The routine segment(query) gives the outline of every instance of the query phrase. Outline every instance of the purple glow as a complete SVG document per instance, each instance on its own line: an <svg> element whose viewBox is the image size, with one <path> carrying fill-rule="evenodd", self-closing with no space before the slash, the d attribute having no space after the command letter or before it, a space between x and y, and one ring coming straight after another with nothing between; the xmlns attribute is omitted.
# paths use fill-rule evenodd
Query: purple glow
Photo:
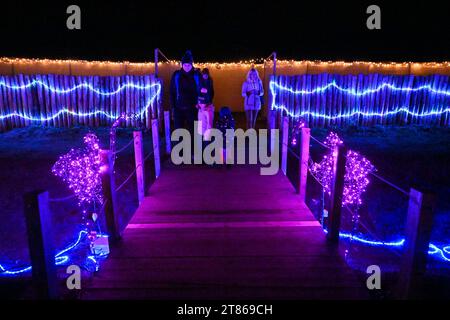
<svg viewBox="0 0 450 320"><path fill-rule="evenodd" d="M359 205L362 204L361 196L366 190L366 188L370 182L368 178L369 173L375 170L375 168L371 163L371 162L357 152L349 150L346 156L346 171L344 181L344 186L342 206L349 204ZM336 133L330 132L323 143L332 148L330 153L324 156L322 162L312 164L311 170L314 175L320 182L323 186L325 191L329 194L331 194L331 185L333 177L333 166L337 156L336 150L336 146L342 144L343 142Z"/></svg>
<svg viewBox="0 0 450 320"><path fill-rule="evenodd" d="M101 185L101 177L100 177L102 166L100 155L99 141L96 135L91 132L84 137L84 147L80 149L72 149L66 154L60 157L58 161L53 165L52 171L55 175L60 177L76 195L80 203L92 203L96 201L102 203L103 201Z"/></svg>
<svg viewBox="0 0 450 320"><path fill-rule="evenodd" d="M305 122L302 118L298 118L300 119L297 119L293 126L291 136L291 144L292 146L296 146L298 142L298 138L299 138L301 133L301 129L305 127L306 123Z"/></svg>

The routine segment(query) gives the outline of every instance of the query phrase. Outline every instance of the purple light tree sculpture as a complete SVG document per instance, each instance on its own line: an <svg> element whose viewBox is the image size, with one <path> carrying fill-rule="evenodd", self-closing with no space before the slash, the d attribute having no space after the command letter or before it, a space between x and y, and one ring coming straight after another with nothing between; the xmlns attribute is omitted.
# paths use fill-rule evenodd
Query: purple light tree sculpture
<svg viewBox="0 0 450 320"><path fill-rule="evenodd" d="M361 195L365 192L369 182L368 175L376 169L369 160L357 152L349 150L346 155L346 171L344 179L344 186L342 206L347 205L362 205ZM336 133L330 132L323 143L331 148L330 153L323 157L322 161L313 164L311 170L314 175L321 183L325 191L329 194L331 193L331 184L333 177L333 165L336 160L336 155L334 152L335 147L343 142Z"/></svg>
<svg viewBox="0 0 450 320"><path fill-rule="evenodd" d="M99 138L93 133L89 133L83 137L84 145L83 147L79 149L72 149L67 153L61 156L57 162L52 166L52 172L66 183L69 189L73 191L78 200L78 204L82 209L82 222L88 238L90 242L91 253L95 255L94 244L99 235L98 234L99 225L97 220L100 214L104 200L103 197L101 177L102 171L102 163L100 153ZM99 269L98 261L94 258L96 271Z"/></svg>
<svg viewBox="0 0 450 320"><path fill-rule="evenodd" d="M295 122L292 129L291 134L291 144L292 146L296 146L298 142L299 137L301 132L301 129L305 127L306 123L305 122L302 118L298 118Z"/></svg>
<svg viewBox="0 0 450 320"><path fill-rule="evenodd" d="M79 149L72 149L66 154L61 156L52 168L52 172L63 180L74 193L78 199L80 205L93 203L97 202L101 204L103 203L101 184L101 163L99 141L95 134L89 133L84 138L84 147Z"/></svg>

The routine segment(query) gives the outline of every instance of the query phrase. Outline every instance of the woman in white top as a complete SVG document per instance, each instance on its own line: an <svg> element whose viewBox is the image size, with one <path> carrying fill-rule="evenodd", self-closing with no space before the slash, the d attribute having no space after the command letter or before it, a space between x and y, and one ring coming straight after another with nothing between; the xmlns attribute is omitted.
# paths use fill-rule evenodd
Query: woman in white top
<svg viewBox="0 0 450 320"><path fill-rule="evenodd" d="M263 84L256 69L253 68L248 72L246 81L242 84L242 95L245 99L244 104L244 109L246 114L247 124L247 128L255 128L256 120L258 113L261 108L261 98L264 94Z"/></svg>

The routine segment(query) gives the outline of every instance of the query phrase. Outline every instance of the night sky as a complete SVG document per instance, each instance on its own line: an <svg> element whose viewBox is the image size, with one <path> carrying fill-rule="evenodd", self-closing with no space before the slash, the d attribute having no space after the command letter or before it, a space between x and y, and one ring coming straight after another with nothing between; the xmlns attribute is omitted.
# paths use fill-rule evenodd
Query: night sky
<svg viewBox="0 0 450 320"><path fill-rule="evenodd" d="M418 4L414 1L354 1L278 1L274 3L249 1L202 1L194 4L188 0L182 2L158 1L92 1L87 2L73 1L15 1L2 1L0 15L0 56L44 58L72 58L106 60L148 61L153 59L153 48L158 47L170 58L179 59L186 49L192 49L196 61L226 61L266 57L275 50L280 58L336 60L408 61L437 61L450 60L449 1L422 1ZM82 12L82 30L69 31L66 27L66 7L72 4L80 5ZM381 6L382 30L368 30L366 26L366 7L372 3Z"/></svg>

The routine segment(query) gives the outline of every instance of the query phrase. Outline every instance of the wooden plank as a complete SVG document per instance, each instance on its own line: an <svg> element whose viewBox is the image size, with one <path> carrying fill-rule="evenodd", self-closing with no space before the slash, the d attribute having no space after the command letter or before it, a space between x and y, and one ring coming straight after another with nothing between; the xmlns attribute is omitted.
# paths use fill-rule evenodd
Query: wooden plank
<svg viewBox="0 0 450 320"><path fill-rule="evenodd" d="M252 221L235 222L237 221L225 222L216 222L204 222L206 223L190 222L176 223L172 222L164 223L156 223L134 224L130 224L126 227L129 229L179 229L181 228L188 229L221 228L262 228L285 227L322 227L318 221L260 221L256 222Z"/></svg>
<svg viewBox="0 0 450 320"><path fill-rule="evenodd" d="M12 113L20 113L20 112L17 107L15 100L15 95L13 90L6 88L8 98L7 102L9 106L11 114ZM16 116L12 118L13 122L13 128L17 128L22 126L21 121L22 120L18 117ZM5 77L5 81L7 86L13 86L14 82L12 78L10 77Z"/></svg>
<svg viewBox="0 0 450 320"><path fill-rule="evenodd" d="M109 238L112 243L117 242L121 237L118 221L117 203L115 182L114 173L113 159L114 155L110 151L106 150L102 150L101 153L103 167L101 176L103 193L104 201L105 201L104 206L106 220L107 232Z"/></svg>
<svg viewBox="0 0 450 320"><path fill-rule="evenodd" d="M59 110L59 107L57 106L56 99L55 85L54 81L55 75L49 75L47 76L48 80L48 84L51 89L48 89L49 93L50 100L49 103L51 104L52 114L52 115L56 115ZM61 117L59 116L55 118L53 123L55 127L59 127L60 125L60 121Z"/></svg>
<svg viewBox="0 0 450 320"><path fill-rule="evenodd" d="M70 94L65 94L63 95L64 101L64 105L68 110L72 111L76 111L76 106L72 105L72 100L69 95ZM75 126L79 123L77 117L74 116L70 114L67 114L67 124L69 127ZM66 89L70 87L70 78L72 78L72 76L70 76L62 75L62 84L61 89ZM82 90L79 91L77 95L79 98L82 94Z"/></svg>
<svg viewBox="0 0 450 320"><path fill-rule="evenodd" d="M432 227L433 213L436 203L436 197L432 194L423 193L411 187L406 225L405 236L405 242L401 268L399 284L397 290L398 298L404 299L413 298L419 294L420 286L425 274L428 255L429 245Z"/></svg>
<svg viewBox="0 0 450 320"><path fill-rule="evenodd" d="M170 111L164 111L164 120L165 138L165 146L166 154L169 155L171 154L171 139L170 120Z"/></svg>
<svg viewBox="0 0 450 320"><path fill-rule="evenodd" d="M46 117L48 113L47 112L45 97L43 91L42 86L38 85L40 86L36 86L37 96L38 103L40 111L40 116L42 117ZM35 77L37 81L41 80L42 82L42 79L40 75L36 75Z"/></svg>
<svg viewBox="0 0 450 320"><path fill-rule="evenodd" d="M286 116L284 116L282 122L282 130L281 151L281 168L282 172L286 175L287 171L287 162L288 150L288 146L289 140L288 142L289 130L289 118Z"/></svg>
<svg viewBox="0 0 450 320"><path fill-rule="evenodd" d="M20 95L21 100L20 107L21 113L25 115L34 115L32 101L28 103L28 97L27 93L29 93L32 89L31 87L25 90L20 90ZM18 85L23 86L25 86L24 75L20 74L19 76L18 74ZM30 121L25 119L24 122L25 126L28 126L30 123Z"/></svg>
<svg viewBox="0 0 450 320"><path fill-rule="evenodd" d="M226 262L232 266L234 265L239 266L244 260L244 265L258 266L265 267L267 264L272 266L276 265L290 267L297 270L299 266L303 268L321 268L334 267L336 264L336 256L330 255L323 256L319 255L313 256L304 256L299 254L297 255L283 255L243 256L217 256L213 259L222 265ZM205 266L204 262L213 260L208 256L200 256L180 257L175 256L171 257L158 257L138 258L133 260L139 262L135 265L135 269L161 270L166 267L172 270L178 268L179 265L185 264L187 267L201 264ZM129 269L129 265L130 259L125 259L121 257L112 257L105 262L108 264L108 272L119 270L125 270Z"/></svg>
<svg viewBox="0 0 450 320"><path fill-rule="evenodd" d="M157 178L159 177L161 169L160 170L161 165L160 156L159 137L159 133L158 120L153 118L152 123L152 133L153 149L154 157L155 177Z"/></svg>
<svg viewBox="0 0 450 320"><path fill-rule="evenodd" d="M40 190L24 194L24 204L29 248L32 267L32 272L33 282L36 288L37 297L41 299L55 299L57 295L55 260L55 253L51 229L51 215L49 209L49 197L47 191Z"/></svg>
<svg viewBox="0 0 450 320"><path fill-rule="evenodd" d="M144 155L142 135L142 131L134 131L133 134L134 143L135 163L136 173L137 189L139 205L143 202L145 194L144 181Z"/></svg>
<svg viewBox="0 0 450 320"><path fill-rule="evenodd" d="M194 298L216 298L230 296L256 298L260 297L277 298L288 297L322 298L366 297L366 291L360 291L366 285L345 264L336 247L327 245L325 233L306 206L299 198L286 176L280 172L273 176L261 176L259 166L234 166L228 170L221 170L196 166L179 166L164 164L160 177L152 186L152 194L145 198L123 234L123 240L116 245L100 271L84 287L83 298ZM217 193L219 189L228 192Z"/></svg>
<svg viewBox="0 0 450 320"><path fill-rule="evenodd" d="M4 86L2 85L0 85L0 112L1 110L3 115L8 114L9 112L7 105L7 104L4 103L4 96L5 98L4 91ZM9 119L7 118L0 120L0 132L6 131L9 127L9 123L8 125ZM4 76L1 76L0 74L0 83L4 83Z"/></svg>
<svg viewBox="0 0 450 320"><path fill-rule="evenodd" d="M299 172L299 188L298 192L300 197L300 201L305 204L306 194L307 181L308 171L308 166L310 147L310 128L302 128L301 133L300 155Z"/></svg>
<svg viewBox="0 0 450 320"><path fill-rule="evenodd" d="M333 243L337 243L339 240L339 236L341 220L341 211L343 199L344 181L347 149L344 145L340 145L335 148L334 153L336 153L335 157L336 160L334 164L333 173L333 179L331 189L329 212L328 227L327 239Z"/></svg>
<svg viewBox="0 0 450 320"><path fill-rule="evenodd" d="M94 299L100 299L105 300L110 299L114 300L135 299L155 299L160 300L169 299L184 300L188 299L201 300L221 299L222 300L236 300L236 292L239 292L239 299L262 299L271 300L274 296L278 299L294 299L298 300L305 299L311 300L312 299L330 300L343 299L361 299L360 290L355 290L355 288L337 288L333 287L321 288L308 288L308 291L303 288L292 288L288 290L284 288L264 287L252 288L233 286L218 287L216 284L212 286L196 287L192 288L184 287L180 290L159 288L155 289L111 289L85 290L82 295L83 299L91 300Z"/></svg>
<svg viewBox="0 0 450 320"><path fill-rule="evenodd" d="M123 111L122 104L123 91L121 91L121 92L115 95L115 99L114 103L115 107L115 114L118 119L121 115ZM113 81L114 89L114 90L118 89L121 85L121 77L114 77L114 83Z"/></svg>

